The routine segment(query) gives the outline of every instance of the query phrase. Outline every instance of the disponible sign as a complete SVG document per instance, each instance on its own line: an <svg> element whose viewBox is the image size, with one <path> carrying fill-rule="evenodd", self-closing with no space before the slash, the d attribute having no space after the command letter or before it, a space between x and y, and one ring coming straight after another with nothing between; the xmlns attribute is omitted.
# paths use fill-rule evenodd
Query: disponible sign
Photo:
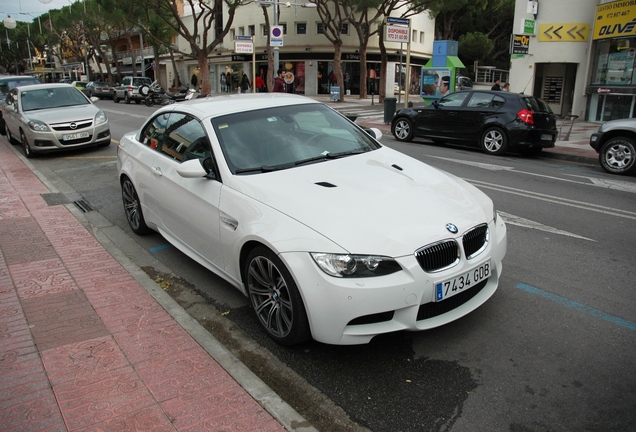
<svg viewBox="0 0 636 432"><path fill-rule="evenodd" d="M235 41L235 47L234 52L238 54L252 54L253 52L253 43L249 42Z"/></svg>
<svg viewBox="0 0 636 432"><path fill-rule="evenodd" d="M386 32L385 41L389 42L393 42L408 43L409 41L409 31L408 27L387 25Z"/></svg>

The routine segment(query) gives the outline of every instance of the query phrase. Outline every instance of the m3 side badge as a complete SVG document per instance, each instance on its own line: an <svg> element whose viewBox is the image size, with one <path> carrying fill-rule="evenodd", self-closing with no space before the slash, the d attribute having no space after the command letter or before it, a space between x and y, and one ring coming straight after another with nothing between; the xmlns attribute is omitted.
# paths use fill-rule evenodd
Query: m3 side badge
<svg viewBox="0 0 636 432"><path fill-rule="evenodd" d="M447 223L446 226L446 228L450 233L455 234L458 232L458 227L451 223Z"/></svg>

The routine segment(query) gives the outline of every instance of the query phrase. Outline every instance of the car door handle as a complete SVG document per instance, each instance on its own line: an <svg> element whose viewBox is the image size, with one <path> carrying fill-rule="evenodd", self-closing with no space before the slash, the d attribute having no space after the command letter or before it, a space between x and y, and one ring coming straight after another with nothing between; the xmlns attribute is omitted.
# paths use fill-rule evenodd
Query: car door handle
<svg viewBox="0 0 636 432"><path fill-rule="evenodd" d="M157 175L160 176L162 176L162 172L160 167L151 167L152 172Z"/></svg>

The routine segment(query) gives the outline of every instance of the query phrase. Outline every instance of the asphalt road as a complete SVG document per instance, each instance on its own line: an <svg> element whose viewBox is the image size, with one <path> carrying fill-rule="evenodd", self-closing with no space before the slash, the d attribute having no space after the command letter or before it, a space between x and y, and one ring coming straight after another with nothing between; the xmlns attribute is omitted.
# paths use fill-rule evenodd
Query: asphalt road
<svg viewBox="0 0 636 432"><path fill-rule="evenodd" d="M159 234L137 237L128 229L123 213L116 173L116 145L105 148L33 158L32 164L72 201L87 205L101 229L140 266L160 277L171 278L172 292L190 313L203 320L210 331L220 334L235 353L285 399L321 430L424 431L636 431L636 295L634 291L636 244L636 177L607 176L594 162L588 165L549 159L518 157L490 157L478 151L415 142L403 144L384 136L382 143L459 176L486 192L508 224L508 248L500 288L486 305L455 323L425 332L384 335L364 346L342 347L309 342L290 349L275 345L260 331L246 300L237 291L171 247ZM137 128L156 108L99 101L110 119L113 138L117 140L126 132Z"/></svg>

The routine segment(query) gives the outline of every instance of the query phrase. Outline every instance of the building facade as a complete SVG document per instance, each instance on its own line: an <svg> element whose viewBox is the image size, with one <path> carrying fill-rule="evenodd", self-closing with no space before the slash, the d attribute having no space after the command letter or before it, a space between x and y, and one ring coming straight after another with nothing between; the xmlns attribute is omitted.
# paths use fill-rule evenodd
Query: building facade
<svg viewBox="0 0 636 432"><path fill-rule="evenodd" d="M510 77L511 91L522 92L538 96L547 101L555 113L563 117L570 115L589 121L605 121L619 118L636 117L636 70L635 66L636 40L636 0L560 0L556 1L540 0L516 0L513 34L529 36L526 54L512 54L511 59ZM528 21L534 21L534 25L528 25Z"/></svg>
<svg viewBox="0 0 636 432"><path fill-rule="evenodd" d="M315 8L308 8L299 3L280 2L278 25L283 31L283 46L278 47L280 67L287 72L288 92L309 95L328 94L333 83L333 69L334 47L322 32L322 23ZM254 2L240 6L235 15L231 29L223 41L209 57L211 93L238 92L240 80L244 73L254 82L252 74L252 55L234 53L234 43L238 37L253 36L256 64L255 73L265 79L268 72L267 46L270 29L266 24L261 4ZM360 85L366 85L368 94L379 94L379 86L382 81L386 84L386 96L393 95L396 82L404 89L406 84L407 43L385 42L389 59L387 65L388 77L384 81L380 79L380 52L378 35L372 36L369 41L367 55L368 76L360 80L360 58L358 37L353 25L343 24L342 68L345 94L356 95L360 93ZM410 79L408 85L410 94L419 94L421 68L430 59L433 45L435 23L426 12L410 18ZM177 72L182 82L201 82L198 65L195 59L178 55L177 71L173 70L171 62L163 57L156 66L155 75L163 86L171 87ZM175 42L181 52L189 51L187 44L181 37ZM273 6L266 7L270 23L274 23ZM192 20L191 11L184 10L183 21ZM396 17L400 15L399 10L391 14Z"/></svg>

